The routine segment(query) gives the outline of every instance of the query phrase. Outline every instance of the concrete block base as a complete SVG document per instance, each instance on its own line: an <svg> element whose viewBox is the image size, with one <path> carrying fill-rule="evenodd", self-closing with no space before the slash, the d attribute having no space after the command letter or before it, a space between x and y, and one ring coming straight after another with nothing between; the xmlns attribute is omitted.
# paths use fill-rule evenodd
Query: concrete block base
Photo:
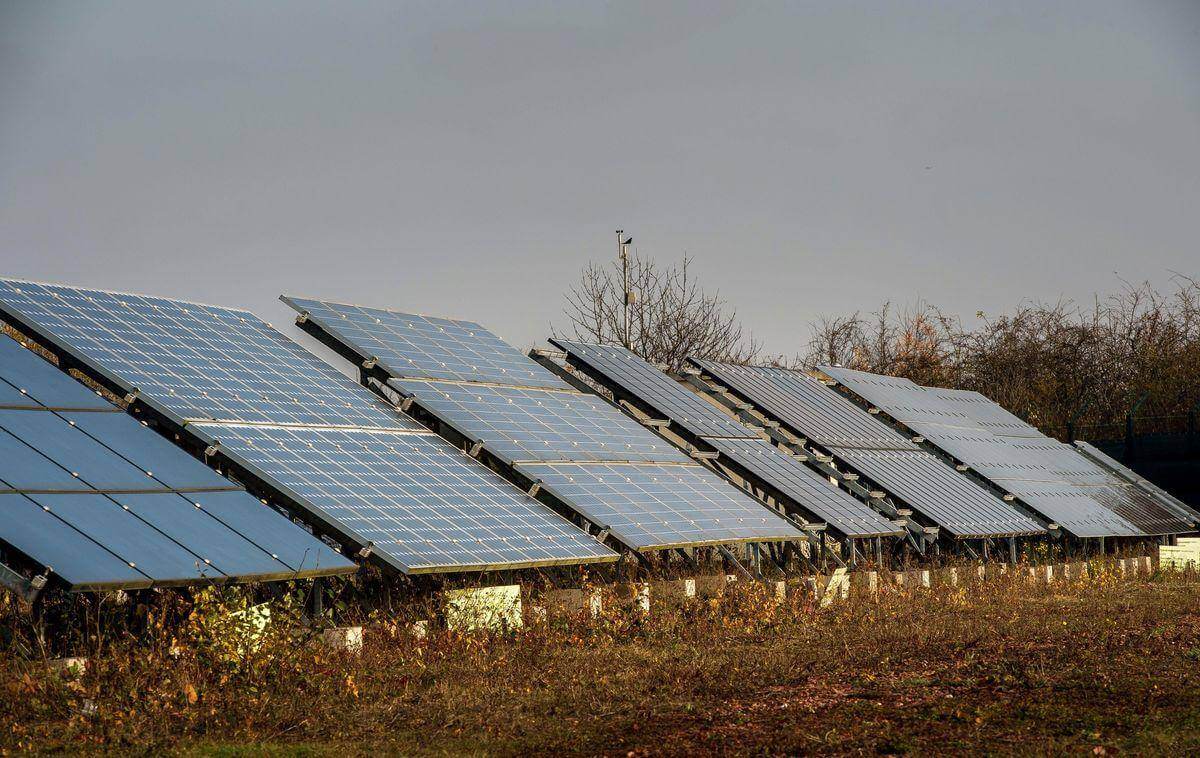
<svg viewBox="0 0 1200 758"><path fill-rule="evenodd" d="M363 630L359 625L352 627L340 627L327 630L321 634L321 641L332 650L357 655L361 653L363 645Z"/></svg>

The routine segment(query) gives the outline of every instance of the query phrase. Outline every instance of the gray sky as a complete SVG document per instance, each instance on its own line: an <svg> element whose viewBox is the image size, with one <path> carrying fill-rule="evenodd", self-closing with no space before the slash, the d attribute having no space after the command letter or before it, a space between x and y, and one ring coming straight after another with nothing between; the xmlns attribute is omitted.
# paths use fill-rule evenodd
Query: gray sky
<svg viewBox="0 0 1200 758"><path fill-rule="evenodd" d="M667 261L691 253L702 282L721 291L772 353L795 353L814 317L924 298L963 315L1007 309L1022 299L1084 298L1119 287L1117 276L1165 284L1172 271L1200 275L1200 2L1066 2L592 3L70 3L0 1L0 274L245 306L283 327L291 313L274 298L285 292L478 320L522 347L543 339L562 311L564 293L588 260L613 256L615 227L633 233L640 253Z"/></svg>

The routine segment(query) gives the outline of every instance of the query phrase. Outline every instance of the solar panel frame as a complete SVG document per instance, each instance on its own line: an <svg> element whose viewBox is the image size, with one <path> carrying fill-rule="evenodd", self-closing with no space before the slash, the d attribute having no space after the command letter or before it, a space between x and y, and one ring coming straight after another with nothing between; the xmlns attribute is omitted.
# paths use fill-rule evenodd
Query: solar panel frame
<svg viewBox="0 0 1200 758"><path fill-rule="evenodd" d="M1077 440L1073 443L1084 455L1091 459L1098 465L1110 470L1113 474L1154 495L1165 505L1172 508L1178 516L1200 524L1200 512L1148 479L1143 477L1131 468L1124 465L1087 441Z"/></svg>
<svg viewBox="0 0 1200 758"><path fill-rule="evenodd" d="M158 298L0 279L0 317L57 349L121 393L137 391L137 402L206 446L219 438L202 427L244 422L284 428L330 428L402 431L418 435L441 456L486 472L485 468L341 373L246 311ZM526 517L570 530L578 552L574 560L555 559L542 563L530 560L527 551L502 564L491 563L485 568L522 568L530 566L615 561L620 555L599 544L547 506L522 494L497 475L488 472L477 481L527 509ZM185 334L196 334L202 350L191 350L188 355L197 359L208 353L218 364L214 373L171 355L170 330L154 326L164 345L148 343L114 314L151 302L158 311L173 314L175 327L187 320ZM242 465L231 447L217 453L229 465L252 477L259 487L279 495L292 510L353 548L371 548L371 540L339 525L322 510ZM230 394L221 389L213 375L231 377L253 387L256 349L264 363L272 359L291 364L265 369L265 375L282 378L288 393L266 393L279 402L263 401L271 412L253 408L248 411L225 402ZM221 324L234 324L232 334L252 334L246 345L226 346L222 342ZM97 344L92 336L80 337L83 346L73 344L71 336L89 335L89 331L106 336L101 360L94 360L88 346ZM166 363L175 367L171 387L151 376L148 368ZM418 573L485 570L476 565L431 567L421 564ZM382 555L382 548L371 552L373 558L388 568L406 571L406 566ZM82 309L87 302L92 308L113 307L116 311L91 314ZM135 343L142 352L124 357L120 351ZM230 349L241 356L235 364L224 360ZM297 391L308 376L316 389ZM308 400L315 397L318 411L309 411ZM212 416L244 415L248 418L231 420ZM184 389L193 380L205 389ZM211 318L216 326L196 321Z"/></svg>
<svg viewBox="0 0 1200 758"><path fill-rule="evenodd" d="M382 343L407 339L404 330L347 329L346 321L363 320L375 325L375 319L405 322L409 315L393 311L330 303L286 297L280 298L301 313L299 321L314 337L331 340L340 354L371 367L372 377L387 382L389 386L414 395L418 380L426 386L466 384L474 388L491 385L556 393L593 400L505 344L504 356L520 355L522 359L554 379L533 388L527 375L509 379L514 372L506 367L503 373L473 365L471 371L455 370L448 377L443 369L453 362L444 352L457 349L453 340L435 349L423 341L421 360L430 365L411 365L417 350ZM743 512L744 523L765 518L775 525L769 530L773 539L803 539L804 534L784 518L744 492L724 496L722 509L736 502ZM662 443L662 460L652 461L601 460L577 461L574 465L595 466L598 471L615 464L650 466L664 464L678 467L677 478L716 476L702 467L692 464L668 444ZM552 460L528 461L513 460L513 452L482 438L482 448L515 473L532 480L531 466L565 463L557 453ZM546 486L544 490L565 506L597 525L593 505L574 489L576 500L566 499L562 489ZM662 539L626 534L613 527L612 536L634 550L659 549L665 543L677 546L669 536ZM469 440L478 439L468 432L465 411L457 420L444 409L421 408ZM660 444L659 437L612 410L604 410L606 416L654 446ZM455 322L468 324L472 338L493 346L500 341L474 322ZM694 546L746 540L723 532L708 539L686 543ZM629 507L653 508L670 506L637 499L626 502ZM406 362L395 375L391 372L397 355L404 356ZM693 504L693 511L715 500L701 498ZM759 539L749 533L746 539ZM351 333L360 341L350 340Z"/></svg>

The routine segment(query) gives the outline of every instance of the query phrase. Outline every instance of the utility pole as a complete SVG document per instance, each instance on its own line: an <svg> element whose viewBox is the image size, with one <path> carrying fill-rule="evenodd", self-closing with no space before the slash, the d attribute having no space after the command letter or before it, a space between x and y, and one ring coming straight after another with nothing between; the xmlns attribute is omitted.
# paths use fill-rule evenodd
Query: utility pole
<svg viewBox="0 0 1200 758"><path fill-rule="evenodd" d="M630 307L634 301L634 296L630 288L629 277L629 270L628 247L633 241L631 237L626 238L622 229L616 231L618 245L619 257L622 266L623 280L623 332L622 336L623 346L627 349L631 349L631 330Z"/></svg>

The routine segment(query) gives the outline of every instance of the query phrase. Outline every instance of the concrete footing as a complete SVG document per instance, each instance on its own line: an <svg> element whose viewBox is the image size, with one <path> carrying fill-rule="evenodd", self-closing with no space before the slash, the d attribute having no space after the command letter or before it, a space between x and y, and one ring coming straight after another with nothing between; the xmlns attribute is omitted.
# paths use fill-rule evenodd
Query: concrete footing
<svg viewBox="0 0 1200 758"><path fill-rule="evenodd" d="M618 606L638 613L649 613L651 606L651 599L650 584L646 582L635 582L615 585L614 590Z"/></svg>
<svg viewBox="0 0 1200 758"><path fill-rule="evenodd" d="M537 599L538 604L545 608L548 618L573 618L578 616L585 615L595 618L601 615L603 608L602 594L598 588L584 589L580 588L551 589L541 593Z"/></svg>
<svg viewBox="0 0 1200 758"><path fill-rule="evenodd" d="M649 597L653 597L654 607L663 609L679 607L695 600L696 596L696 579L680 579L676 580L655 581L651 583Z"/></svg>
<svg viewBox="0 0 1200 758"><path fill-rule="evenodd" d="M339 627L327 630L321 634L322 643L331 649L339 652L343 652L353 655L357 655L361 653L363 645L363 630L359 625L352 627Z"/></svg>
<svg viewBox="0 0 1200 758"><path fill-rule="evenodd" d="M67 658L53 659L46 662L50 671L68 679L76 679L81 677L86 673L89 666L89 660L85 657L71 657Z"/></svg>

